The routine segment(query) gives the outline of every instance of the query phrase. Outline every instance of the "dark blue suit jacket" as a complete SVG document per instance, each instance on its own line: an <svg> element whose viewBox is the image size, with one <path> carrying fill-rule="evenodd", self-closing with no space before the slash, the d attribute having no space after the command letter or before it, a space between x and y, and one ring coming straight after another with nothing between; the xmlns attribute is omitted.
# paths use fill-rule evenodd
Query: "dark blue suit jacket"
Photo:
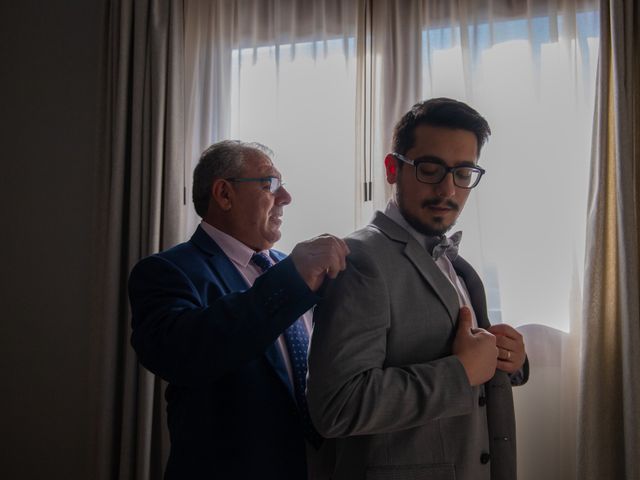
<svg viewBox="0 0 640 480"><path fill-rule="evenodd" d="M132 344L142 365L169 383L166 394L171 451L165 474L166 479L232 478L291 479L306 479L305 443L291 384L279 350L274 343L282 332L319 299L299 276L292 261L279 252L271 252L280 262L256 280L251 288L215 242L199 226L190 241L139 261L130 275L129 291L133 317Z"/></svg>

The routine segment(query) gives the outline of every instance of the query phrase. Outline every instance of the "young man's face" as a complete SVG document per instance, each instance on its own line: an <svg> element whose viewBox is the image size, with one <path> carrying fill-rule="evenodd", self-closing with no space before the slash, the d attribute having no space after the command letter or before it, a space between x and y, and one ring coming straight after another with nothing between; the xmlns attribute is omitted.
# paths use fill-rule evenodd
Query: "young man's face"
<svg viewBox="0 0 640 480"><path fill-rule="evenodd" d="M396 184L395 198L401 212L409 224L422 233L430 236L443 234L454 225L464 206L471 190L458 187L454 184L452 175L448 173L439 184L425 184L417 180L415 167L405 163L399 168L391 169L387 165L387 180L392 184ZM427 157L434 159L449 167L462 166L474 166L477 161L477 138L471 131L424 125L419 125L414 130L415 144L404 156L412 161Z"/></svg>

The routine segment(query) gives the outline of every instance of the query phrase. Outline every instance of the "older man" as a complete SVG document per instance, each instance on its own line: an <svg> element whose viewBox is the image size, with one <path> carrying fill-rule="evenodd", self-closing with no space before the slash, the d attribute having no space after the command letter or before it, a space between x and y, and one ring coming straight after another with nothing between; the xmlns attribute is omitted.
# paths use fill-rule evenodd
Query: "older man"
<svg viewBox="0 0 640 480"><path fill-rule="evenodd" d="M457 254L458 233L447 239L444 235L456 221L472 189L478 185L484 171L477 163L481 148L489 134L489 126L482 116L465 104L449 99L434 99L416 105L396 124L392 152L385 159L387 181L394 186L394 195L384 212L377 212L370 225L348 237L349 256L347 269L329 286L324 300L315 311L316 322L309 358L308 400L312 418L322 434L338 438L334 479L512 480L516 478L514 418L511 385L525 382L527 375L526 357L521 334L506 324L489 326L483 284L473 268Z"/></svg>
<svg viewBox="0 0 640 480"><path fill-rule="evenodd" d="M280 237L283 208L292 201L272 160L270 150L259 144L225 140L209 147L202 155L194 173L193 202L202 222L189 241L140 261L131 272L129 287L133 318L132 343L143 366L170 383L166 391L171 448L165 479L236 478L299 479L322 476L323 442L310 422L305 398L306 354L311 320L308 311L318 301L317 290L327 276L333 278L345 267L346 244L336 237L324 235L296 245L289 257L270 249Z"/></svg>

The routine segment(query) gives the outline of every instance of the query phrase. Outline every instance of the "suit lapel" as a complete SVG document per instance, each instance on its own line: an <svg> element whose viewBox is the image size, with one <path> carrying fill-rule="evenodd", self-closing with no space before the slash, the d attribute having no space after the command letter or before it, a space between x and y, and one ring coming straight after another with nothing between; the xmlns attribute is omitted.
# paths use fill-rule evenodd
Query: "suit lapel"
<svg viewBox="0 0 640 480"><path fill-rule="evenodd" d="M371 224L392 240L405 244L404 254L416 268L424 279L432 288L445 307L449 315L451 323L455 325L459 308L458 298L454 288L449 281L444 275L423 246L420 245L411 234L380 212L376 212Z"/></svg>
<svg viewBox="0 0 640 480"><path fill-rule="evenodd" d="M199 226L196 230L191 239L194 244L207 255L207 259L213 274L222 286L226 287L226 293L246 290L249 286L243 277L224 252L210 236Z"/></svg>
<svg viewBox="0 0 640 480"><path fill-rule="evenodd" d="M212 272L226 289L226 293L248 290L249 285L233 263L209 235L199 226L191 239L194 244L208 255L208 261L212 268ZM280 348L278 346L276 341L267 348L264 354L266 359L272 367L277 376L283 383L294 399L295 398L293 389ZM279 252L272 251L271 254L275 261L280 261L285 256Z"/></svg>
<svg viewBox="0 0 640 480"><path fill-rule="evenodd" d="M467 288L469 295L479 327L484 328L488 328L490 324L488 317L485 291L481 279L471 265L467 262L462 257L458 256L452 263L457 273L463 280Z"/></svg>

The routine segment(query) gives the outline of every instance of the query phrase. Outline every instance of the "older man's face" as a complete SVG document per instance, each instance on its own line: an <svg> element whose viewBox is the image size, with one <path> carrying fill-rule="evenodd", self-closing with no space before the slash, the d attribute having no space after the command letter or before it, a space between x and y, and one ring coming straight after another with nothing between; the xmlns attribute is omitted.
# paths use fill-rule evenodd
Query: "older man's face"
<svg viewBox="0 0 640 480"><path fill-rule="evenodd" d="M414 167L404 164L395 177L387 177L391 183L397 183L396 201L405 219L417 230L427 235L442 235L454 225L462 210L470 193L469 189L454 186L452 174L447 174L439 184L427 184L417 181ZM477 139L471 131L423 125L415 127L414 146L406 153L406 157L412 160L428 157L437 159L444 165L449 167L475 165L477 160Z"/></svg>
<svg viewBox="0 0 640 480"><path fill-rule="evenodd" d="M274 193L270 192L268 182L243 182L232 184L232 188L236 191L231 211L234 225L234 236L239 240L255 250L259 251L271 248L281 237L280 229L284 207L291 202L291 196L283 186ZM275 177L281 177L279 172L268 157L256 151L245 160L245 169L241 176L246 178Z"/></svg>

